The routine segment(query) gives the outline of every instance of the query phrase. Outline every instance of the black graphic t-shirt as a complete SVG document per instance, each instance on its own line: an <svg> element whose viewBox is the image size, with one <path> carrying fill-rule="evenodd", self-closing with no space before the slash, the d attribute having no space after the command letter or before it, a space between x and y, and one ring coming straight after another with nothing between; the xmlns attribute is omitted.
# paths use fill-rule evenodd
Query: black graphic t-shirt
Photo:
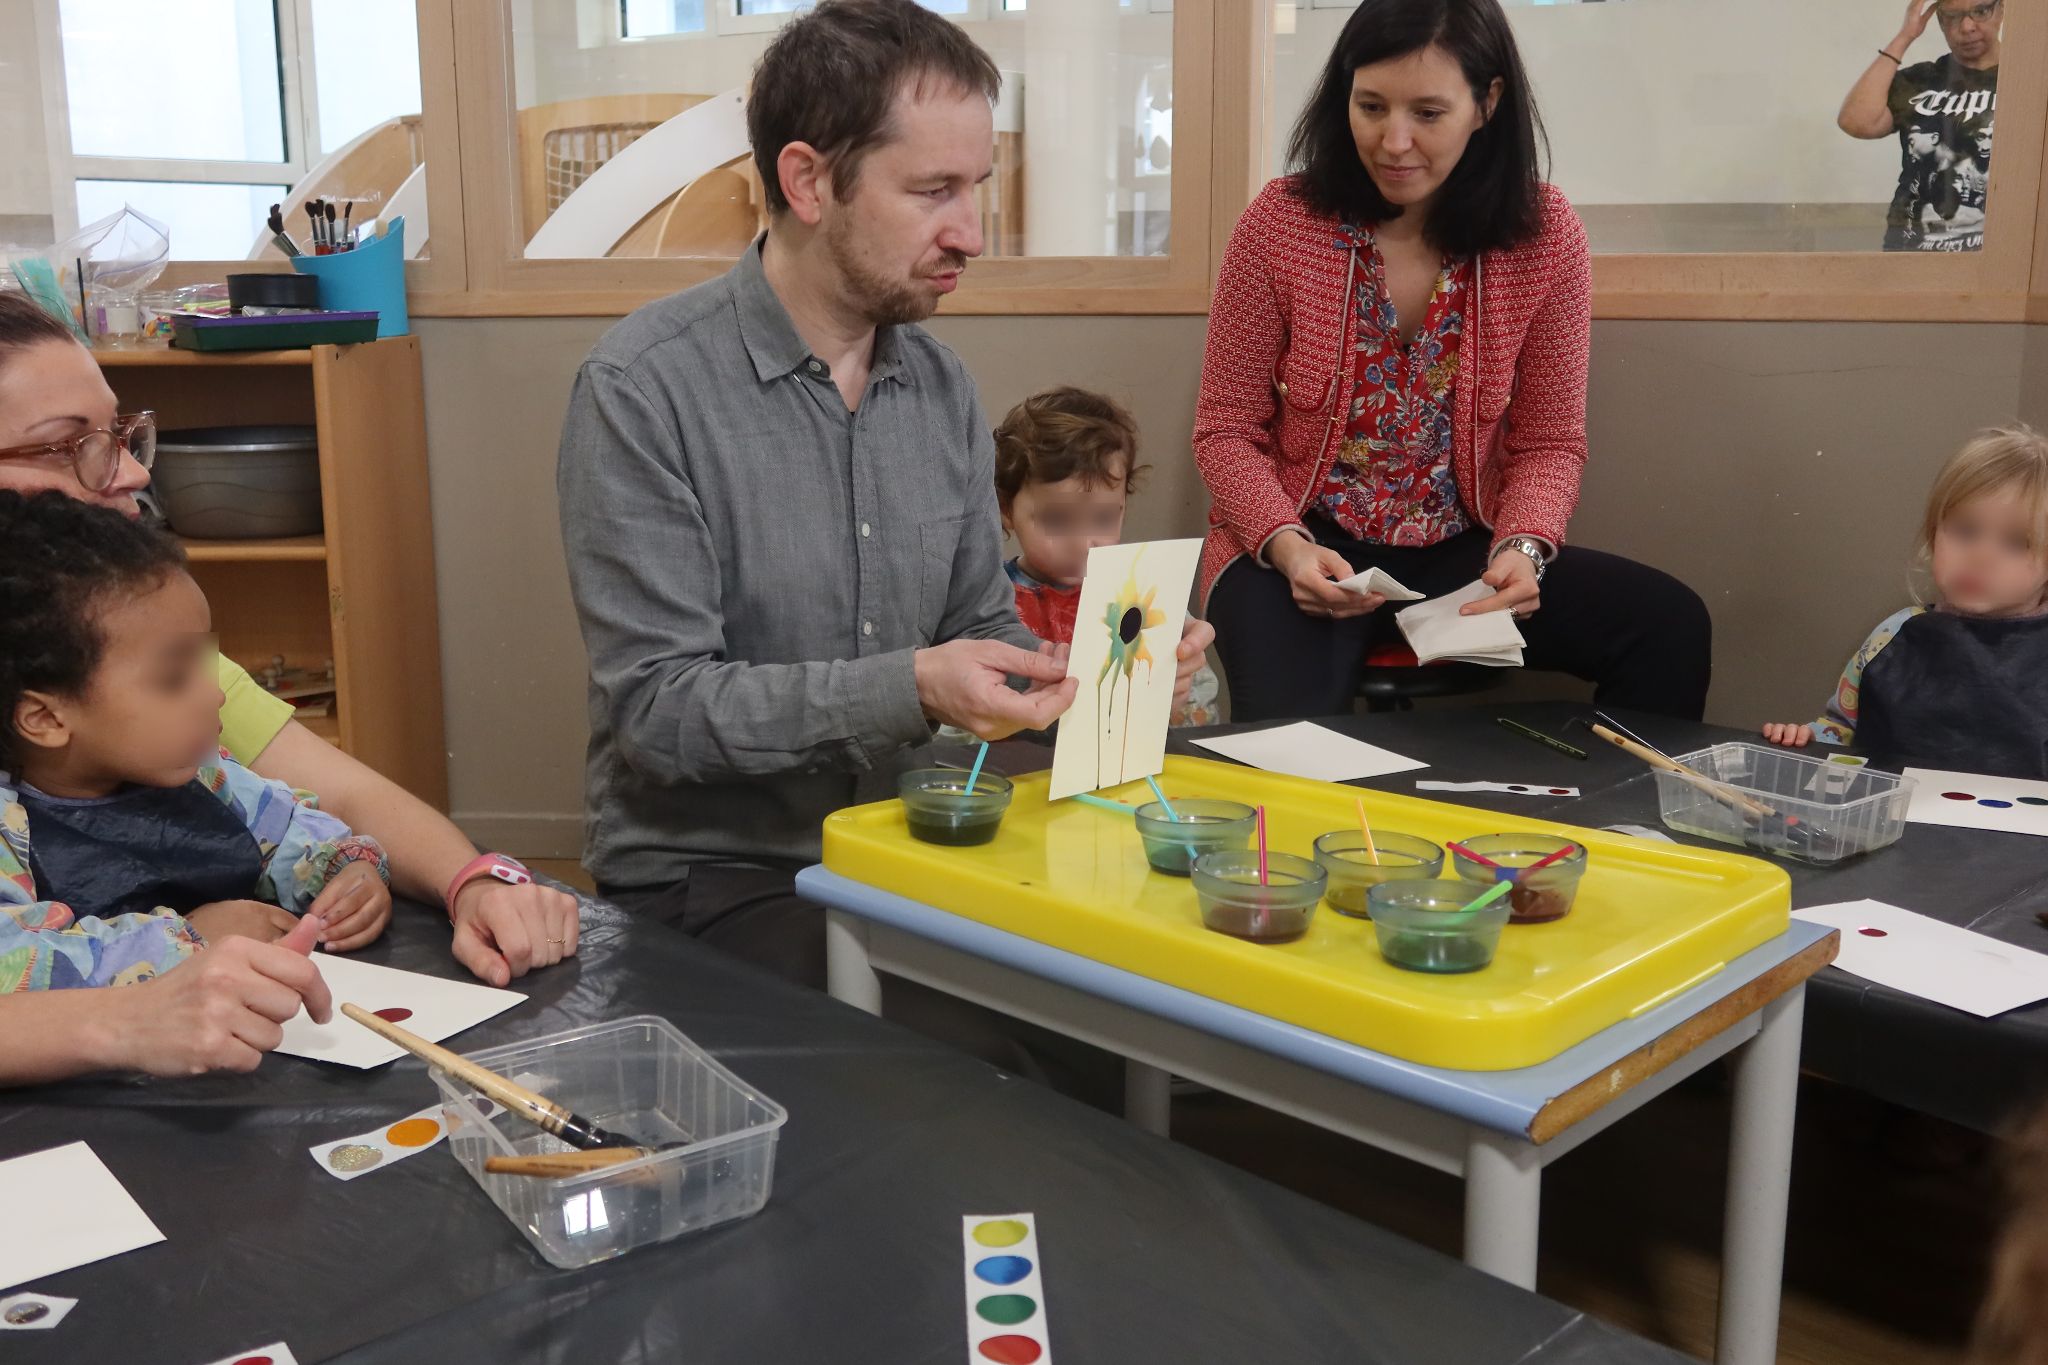
<svg viewBox="0 0 2048 1365"><path fill-rule="evenodd" d="M1894 76L1888 100L1901 145L1902 169L1887 220L1885 250L1965 251L1981 249L1996 100L1997 67L1979 71L1963 66L1949 53L1939 59L1903 68Z"/></svg>

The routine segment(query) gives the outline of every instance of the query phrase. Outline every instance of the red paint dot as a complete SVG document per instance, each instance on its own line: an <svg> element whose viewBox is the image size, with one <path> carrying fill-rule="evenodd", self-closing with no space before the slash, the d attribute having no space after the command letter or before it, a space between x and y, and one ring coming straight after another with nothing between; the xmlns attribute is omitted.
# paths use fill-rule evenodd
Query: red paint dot
<svg viewBox="0 0 2048 1365"><path fill-rule="evenodd" d="M1551 795L1564 796L1570 794L1570 789L1560 788L1553 788L1550 792Z"/></svg>
<svg viewBox="0 0 2048 1365"><path fill-rule="evenodd" d="M1955 792L1951 791L1942 793L1944 799L1963 801L1974 801L1976 798L1972 794L1961 792Z"/></svg>
<svg viewBox="0 0 2048 1365"><path fill-rule="evenodd" d="M1012 1334L989 1338L979 1345L979 1353L988 1360L1000 1365L1032 1365L1041 1358L1043 1351L1038 1342L1026 1336Z"/></svg>
<svg viewBox="0 0 2048 1365"><path fill-rule="evenodd" d="M409 1009L401 1007L388 1007L373 1012L375 1016L388 1022L397 1023L402 1022L412 1017L413 1012ZM241 1361L236 1365L242 1365Z"/></svg>
<svg viewBox="0 0 2048 1365"><path fill-rule="evenodd" d="M1863 927L1857 931L1860 935L1869 937L1880 938L1888 936L1888 932L1874 927Z"/></svg>
<svg viewBox="0 0 2048 1365"><path fill-rule="evenodd" d="M235 1361L232 1365L274 1365L273 1358L266 1355L245 1357Z"/></svg>

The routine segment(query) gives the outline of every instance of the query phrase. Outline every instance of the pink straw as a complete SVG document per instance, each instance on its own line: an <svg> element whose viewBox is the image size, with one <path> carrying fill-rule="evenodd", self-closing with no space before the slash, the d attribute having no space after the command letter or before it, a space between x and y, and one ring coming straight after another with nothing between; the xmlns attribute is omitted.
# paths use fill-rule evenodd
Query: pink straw
<svg viewBox="0 0 2048 1365"><path fill-rule="evenodd" d="M1258 854L1258 878L1261 885L1268 885L1268 854L1265 807L1261 805L1256 808L1256 823Z"/></svg>

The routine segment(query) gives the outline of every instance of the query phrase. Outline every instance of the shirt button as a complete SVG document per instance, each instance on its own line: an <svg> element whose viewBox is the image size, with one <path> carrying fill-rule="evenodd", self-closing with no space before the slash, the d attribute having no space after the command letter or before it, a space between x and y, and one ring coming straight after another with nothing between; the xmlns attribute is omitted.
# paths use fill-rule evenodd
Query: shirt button
<svg viewBox="0 0 2048 1365"><path fill-rule="evenodd" d="M814 359L807 363L807 368L812 374L817 375L822 374L824 369L822 363Z"/></svg>
<svg viewBox="0 0 2048 1365"><path fill-rule="evenodd" d="M869 523L863 522L860 527L860 533L863 538L869 538L871 535L871 527Z"/></svg>
<svg viewBox="0 0 2048 1365"><path fill-rule="evenodd" d="M874 626L871 620L863 621L862 628L862 632L864 636L872 636L874 632Z"/></svg>

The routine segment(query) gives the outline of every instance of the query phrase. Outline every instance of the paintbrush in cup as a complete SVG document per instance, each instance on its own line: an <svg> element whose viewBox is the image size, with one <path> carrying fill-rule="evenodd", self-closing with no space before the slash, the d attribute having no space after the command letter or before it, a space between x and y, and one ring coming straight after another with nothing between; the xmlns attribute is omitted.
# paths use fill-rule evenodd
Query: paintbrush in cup
<svg viewBox="0 0 2048 1365"><path fill-rule="evenodd" d="M379 1017L357 1005L345 1002L339 1007L342 1014L505 1107L510 1113L586 1153L599 1150L632 1152L627 1161L655 1150L635 1143L506 1078Z"/></svg>

